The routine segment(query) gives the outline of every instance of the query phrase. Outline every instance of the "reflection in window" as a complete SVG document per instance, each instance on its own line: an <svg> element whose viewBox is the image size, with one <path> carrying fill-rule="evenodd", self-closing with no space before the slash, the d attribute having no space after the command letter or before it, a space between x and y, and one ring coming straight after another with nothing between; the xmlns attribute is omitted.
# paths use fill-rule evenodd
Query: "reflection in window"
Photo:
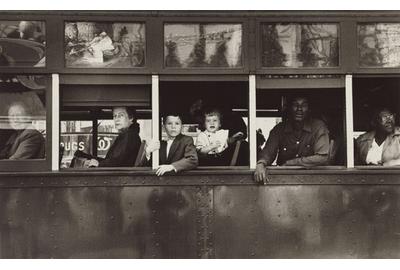
<svg viewBox="0 0 400 270"><path fill-rule="evenodd" d="M66 67L80 67L103 68L120 68L143 67L145 64L145 25L142 23L123 23L77 22L69 22L65 24L65 51Z"/></svg>
<svg viewBox="0 0 400 270"><path fill-rule="evenodd" d="M45 67L45 22L37 21L0 21L0 67L8 66L37 67Z"/></svg>
<svg viewBox="0 0 400 270"><path fill-rule="evenodd" d="M25 76L7 77L3 76L0 80L0 159L20 160L31 159L43 159L45 155L46 119L46 105L45 96L46 78L41 76Z"/></svg>
<svg viewBox="0 0 400 270"><path fill-rule="evenodd" d="M263 24L261 29L262 33L262 67L289 67L293 68L304 67L334 67L338 66L339 59L338 50L339 52L338 41L338 24L285 24L269 23Z"/></svg>
<svg viewBox="0 0 400 270"><path fill-rule="evenodd" d="M399 45L400 39L400 24L396 23L369 23L367 24L358 24L357 31L358 31L359 65L362 67L400 67L400 49Z"/></svg>
<svg viewBox="0 0 400 270"><path fill-rule="evenodd" d="M183 68L194 67L224 67L233 68L242 66L242 24L200 24L165 24L164 31L164 59L165 67L179 67Z"/></svg>

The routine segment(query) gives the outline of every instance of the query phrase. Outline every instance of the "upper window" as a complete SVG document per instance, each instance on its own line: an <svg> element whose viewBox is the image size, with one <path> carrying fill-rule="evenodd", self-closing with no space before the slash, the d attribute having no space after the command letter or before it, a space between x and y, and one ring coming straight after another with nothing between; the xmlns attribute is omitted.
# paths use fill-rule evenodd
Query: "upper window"
<svg viewBox="0 0 400 270"><path fill-rule="evenodd" d="M400 67L400 49L399 45L400 39L400 23L363 23L357 25L358 38L359 60L359 67Z"/></svg>
<svg viewBox="0 0 400 270"><path fill-rule="evenodd" d="M330 23L319 24L313 23L265 23L261 25L262 51L262 67L270 67L274 68L279 67L299 68L306 67L318 68L323 67L337 67L339 64L338 24Z"/></svg>
<svg viewBox="0 0 400 270"><path fill-rule="evenodd" d="M65 22L65 59L66 67L79 68L122 68L145 67L145 23L120 23L98 22Z"/></svg>
<svg viewBox="0 0 400 270"><path fill-rule="evenodd" d="M45 67L45 45L46 41L45 28L45 22L41 21L0 21L0 67Z"/></svg>
<svg viewBox="0 0 400 270"><path fill-rule="evenodd" d="M0 159L5 160L18 160L45 159L46 120L46 77L42 76L9 76L3 75L0 79Z"/></svg>
<svg viewBox="0 0 400 270"><path fill-rule="evenodd" d="M164 27L164 63L165 67L185 68L196 68L200 67L205 68L237 68L243 66L242 57L242 24L216 24L194 23L187 24L167 23Z"/></svg>

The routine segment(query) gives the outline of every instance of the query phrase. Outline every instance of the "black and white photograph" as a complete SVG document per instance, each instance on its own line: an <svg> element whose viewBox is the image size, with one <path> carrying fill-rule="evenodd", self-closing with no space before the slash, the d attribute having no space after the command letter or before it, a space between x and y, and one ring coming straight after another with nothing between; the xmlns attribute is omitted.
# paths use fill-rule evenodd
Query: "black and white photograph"
<svg viewBox="0 0 400 270"><path fill-rule="evenodd" d="M252 10L244 9L187 10L154 8L145 10L67 10L0 10L0 259L96 259L146 259L164 264L164 259L195 259L194 263L219 259L242 259L238 263L262 262L265 269L270 262L324 259L344 259L357 262L366 259L399 259L400 252L400 10Z"/></svg>

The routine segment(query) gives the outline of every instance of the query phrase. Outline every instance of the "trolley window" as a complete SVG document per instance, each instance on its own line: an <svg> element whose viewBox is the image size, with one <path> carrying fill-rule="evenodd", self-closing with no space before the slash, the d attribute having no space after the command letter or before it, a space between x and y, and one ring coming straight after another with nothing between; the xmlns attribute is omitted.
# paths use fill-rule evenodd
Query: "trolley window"
<svg viewBox="0 0 400 270"><path fill-rule="evenodd" d="M199 159L199 167L206 167L245 166L249 166L248 119L248 82L238 81L160 81L160 114L164 116L171 112L179 113L183 118L183 128L182 133L192 137L196 148ZM160 138L166 139L167 135L163 128Z"/></svg>
<svg viewBox="0 0 400 270"><path fill-rule="evenodd" d="M49 168L50 155L48 150L50 146L49 133L49 125L47 100L49 99L48 83L49 79L45 76L39 75L32 76L24 75L2 75L0 78L0 171L13 170L28 170L34 168L34 170L44 170Z"/></svg>
<svg viewBox="0 0 400 270"><path fill-rule="evenodd" d="M344 118L345 107L344 94L344 78L340 76L302 76L298 75L285 78L281 76L270 76L261 78L257 83L256 125L257 129L257 160L265 162L265 165L278 165L287 168L299 168L319 166L344 166L346 161L345 152L344 127L345 123Z"/></svg>
<svg viewBox="0 0 400 270"><path fill-rule="evenodd" d="M79 78L73 78L76 84L61 84L61 131L60 146L62 154L60 168L113 167L145 167L144 158L145 142L151 138L151 114L150 85L144 84L130 84L128 80L109 79L109 83L126 83L103 85L104 77L93 84L94 79L89 77L88 84L83 84ZM92 158L96 161L88 163Z"/></svg>
<svg viewBox="0 0 400 270"><path fill-rule="evenodd" d="M339 66L339 24L335 23L262 23L261 27L262 67L275 68L327 68Z"/></svg>
<svg viewBox="0 0 400 270"><path fill-rule="evenodd" d="M354 145L354 158L356 166L366 166L369 168L377 168L400 165L400 129L398 126L398 122L400 95L399 93L400 81L399 77L357 77L353 79L354 129L353 135L355 140Z"/></svg>
<svg viewBox="0 0 400 270"><path fill-rule="evenodd" d="M164 26L164 66L168 68L239 68L243 67L242 45L242 24L234 23L166 23Z"/></svg>
<svg viewBox="0 0 400 270"><path fill-rule="evenodd" d="M45 67L46 45L46 30L44 21L0 21L0 67Z"/></svg>
<svg viewBox="0 0 400 270"><path fill-rule="evenodd" d="M120 22L116 23L102 22L92 22L70 21L65 23L64 38L65 62L67 68L125 68L144 67L146 63L145 54L146 45L145 28L145 23L140 23Z"/></svg>

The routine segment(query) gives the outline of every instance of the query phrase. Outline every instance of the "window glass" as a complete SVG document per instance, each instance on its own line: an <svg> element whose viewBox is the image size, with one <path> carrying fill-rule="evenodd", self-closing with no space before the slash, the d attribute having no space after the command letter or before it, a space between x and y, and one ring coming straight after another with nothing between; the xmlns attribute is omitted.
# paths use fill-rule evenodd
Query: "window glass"
<svg viewBox="0 0 400 270"><path fill-rule="evenodd" d="M288 67L292 68L311 67L336 67L339 65L338 24L294 23L265 23L261 25L262 51L262 67Z"/></svg>
<svg viewBox="0 0 400 270"><path fill-rule="evenodd" d="M362 24L358 24L357 29L358 35L359 65L362 67L400 67L400 48L398 45L400 41L400 23L364 23Z"/></svg>
<svg viewBox="0 0 400 270"><path fill-rule="evenodd" d="M0 159L18 160L37 159L45 159L46 121L46 100L45 96L46 80L45 76L9 76L3 75L0 79Z"/></svg>
<svg viewBox="0 0 400 270"><path fill-rule="evenodd" d="M92 68L124 68L141 67L145 66L145 23L119 23L97 22L67 22L65 25L65 53L66 67L70 67L77 68L81 67Z"/></svg>
<svg viewBox="0 0 400 270"><path fill-rule="evenodd" d="M242 24L206 24L202 23L182 24L169 23L164 25L164 61L165 67L178 67L182 68L199 67L215 67L234 68L242 66Z"/></svg>
<svg viewBox="0 0 400 270"><path fill-rule="evenodd" d="M0 67L12 66L19 67L45 67L46 44L45 22L41 21L0 21Z"/></svg>

